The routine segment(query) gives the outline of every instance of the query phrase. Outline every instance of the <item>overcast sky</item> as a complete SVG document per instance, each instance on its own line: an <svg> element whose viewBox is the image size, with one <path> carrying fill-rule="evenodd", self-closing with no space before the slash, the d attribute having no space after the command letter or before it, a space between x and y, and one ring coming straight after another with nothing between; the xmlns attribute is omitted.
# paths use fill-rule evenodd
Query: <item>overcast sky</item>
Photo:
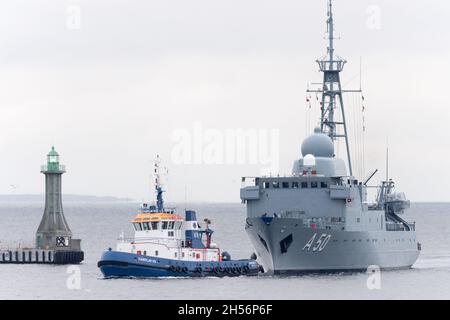
<svg viewBox="0 0 450 320"><path fill-rule="evenodd" d="M326 1L269 0L132 0L112 1L12 0L2 2L0 13L0 194L43 193L44 181L39 169L52 145L60 152L62 161L67 167L63 188L64 193L145 199L150 193L150 179L153 158L160 153L169 169L168 200L180 201L239 202L240 177L260 174L263 164L241 163L207 164L207 160L181 164L173 158L174 149L181 146L176 134L187 132L195 143L195 128L200 127L220 137L240 129L266 133L279 140L279 172L289 173L294 160L300 157L300 143L318 120L313 117L307 127L305 119L308 115L305 94L307 82L321 80L315 60L326 53L325 33ZM366 109L365 157L364 170L380 168L379 181L383 176L387 140L390 148L390 175L412 201L450 201L449 185L450 171L447 160L450 156L450 110L448 92L450 33L448 29L450 2L441 0L420 1L335 0L335 24L340 40L336 42L337 53L350 61L341 77L347 88L359 87L360 56L363 62L363 85ZM351 97L346 100L349 108L358 107ZM268 137L262 143L276 149Z"/></svg>

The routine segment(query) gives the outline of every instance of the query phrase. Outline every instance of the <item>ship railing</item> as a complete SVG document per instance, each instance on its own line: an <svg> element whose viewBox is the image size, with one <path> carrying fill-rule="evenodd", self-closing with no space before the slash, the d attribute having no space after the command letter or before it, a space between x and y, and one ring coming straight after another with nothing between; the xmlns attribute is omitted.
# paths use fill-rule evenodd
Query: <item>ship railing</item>
<svg viewBox="0 0 450 320"><path fill-rule="evenodd" d="M140 244L144 243L149 244L154 244L163 246L169 249L184 248L191 248L186 245L187 244L185 240L175 239L168 239L177 244L169 246L165 240L167 240L167 238L158 238L150 237L148 238L141 238L137 239L133 238L119 238L118 240L123 242L126 243L134 244L138 243ZM206 248L209 250L215 250L220 251L220 249L218 248ZM200 250L199 248L195 248L196 250Z"/></svg>
<svg viewBox="0 0 450 320"><path fill-rule="evenodd" d="M386 230L389 231L405 231L405 225L402 223L386 223Z"/></svg>
<svg viewBox="0 0 450 320"><path fill-rule="evenodd" d="M413 223L405 223L407 224L400 222L397 223L393 222L390 222L386 223L386 230L389 231L415 231L415 222Z"/></svg>

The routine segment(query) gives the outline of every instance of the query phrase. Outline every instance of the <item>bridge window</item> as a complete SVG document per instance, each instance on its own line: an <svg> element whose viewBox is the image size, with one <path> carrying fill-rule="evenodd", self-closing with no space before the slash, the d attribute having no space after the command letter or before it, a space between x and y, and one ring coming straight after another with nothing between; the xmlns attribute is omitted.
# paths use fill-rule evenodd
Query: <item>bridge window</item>
<svg viewBox="0 0 450 320"><path fill-rule="evenodd" d="M157 222L151 222L151 226L153 230L158 230L159 228L159 223Z"/></svg>
<svg viewBox="0 0 450 320"><path fill-rule="evenodd" d="M304 189L308 188L308 183L306 182L302 182L301 184L301 188Z"/></svg>
<svg viewBox="0 0 450 320"><path fill-rule="evenodd" d="M162 224L162 229L164 230L168 229L168 221L163 221Z"/></svg>
<svg viewBox="0 0 450 320"><path fill-rule="evenodd" d="M146 230L150 230L149 224L150 223L147 222L143 223L143 230L148 231Z"/></svg>
<svg viewBox="0 0 450 320"><path fill-rule="evenodd" d="M294 189L298 189L299 187L299 183L297 182L293 182L292 185L293 190Z"/></svg>
<svg viewBox="0 0 450 320"><path fill-rule="evenodd" d="M289 188L289 182L282 182L282 188L286 189Z"/></svg>
<svg viewBox="0 0 450 320"><path fill-rule="evenodd" d="M168 228L170 229L174 229L175 222L174 221L170 221L169 224Z"/></svg>
<svg viewBox="0 0 450 320"><path fill-rule="evenodd" d="M142 224L140 223L134 223L135 230L138 231L142 231Z"/></svg>
<svg viewBox="0 0 450 320"><path fill-rule="evenodd" d="M311 182L311 188L318 188L318 182L314 181L315 182Z"/></svg>

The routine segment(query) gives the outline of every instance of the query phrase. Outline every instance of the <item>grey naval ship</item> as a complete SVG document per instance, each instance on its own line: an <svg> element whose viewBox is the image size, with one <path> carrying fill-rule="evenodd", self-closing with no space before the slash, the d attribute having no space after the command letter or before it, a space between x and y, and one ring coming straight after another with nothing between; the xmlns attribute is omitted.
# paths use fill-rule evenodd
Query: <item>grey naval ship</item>
<svg viewBox="0 0 450 320"><path fill-rule="evenodd" d="M313 134L304 140L301 147L302 158L294 162L292 174L287 176L242 178L243 185L240 194L242 202L246 204L247 216L245 229L255 249L258 262L264 266L265 272L281 274L310 272L361 271L375 266L381 269L402 269L412 267L419 255L421 248L415 229L415 223L409 223L400 216L409 208L410 204L403 193L395 192L394 182L387 177L380 185L372 186L368 185L376 170L361 182L353 174L351 157L344 105L340 76L346 61L334 54L334 26L332 1L328 0L327 37L328 44L327 55L317 61L324 80L316 92L322 98L320 126L315 129ZM335 148L339 140L346 144L346 160L335 157ZM377 195L373 202L368 202L368 189L372 187L377 189Z"/></svg>

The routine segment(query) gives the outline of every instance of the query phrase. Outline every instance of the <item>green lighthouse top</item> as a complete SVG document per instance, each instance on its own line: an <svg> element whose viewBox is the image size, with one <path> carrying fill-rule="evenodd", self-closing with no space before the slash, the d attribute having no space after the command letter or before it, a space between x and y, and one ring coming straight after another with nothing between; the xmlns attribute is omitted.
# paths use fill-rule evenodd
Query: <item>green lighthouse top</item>
<svg viewBox="0 0 450 320"><path fill-rule="evenodd" d="M48 154L47 155L47 164L42 166L41 171L43 173L64 173L65 171L65 166L59 164L59 155L56 151L53 145L52 148Z"/></svg>

